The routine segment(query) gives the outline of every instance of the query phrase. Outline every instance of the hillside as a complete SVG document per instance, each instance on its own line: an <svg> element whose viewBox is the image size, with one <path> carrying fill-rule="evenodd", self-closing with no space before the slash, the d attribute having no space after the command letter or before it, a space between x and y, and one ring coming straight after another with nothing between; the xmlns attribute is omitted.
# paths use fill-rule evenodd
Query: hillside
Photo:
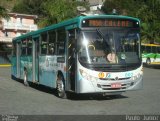
<svg viewBox="0 0 160 121"><path fill-rule="evenodd" d="M7 9L10 13L12 9L16 3L17 2L20 0L0 0L0 6L5 7L3 8Z"/></svg>

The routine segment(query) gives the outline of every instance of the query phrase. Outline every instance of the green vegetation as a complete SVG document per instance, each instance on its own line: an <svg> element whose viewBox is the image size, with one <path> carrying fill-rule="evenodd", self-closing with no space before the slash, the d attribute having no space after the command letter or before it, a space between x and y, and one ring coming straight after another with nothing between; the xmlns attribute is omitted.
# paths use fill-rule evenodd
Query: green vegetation
<svg viewBox="0 0 160 121"><path fill-rule="evenodd" d="M0 18L8 16L7 15L7 13L4 7L0 6Z"/></svg>
<svg viewBox="0 0 160 121"><path fill-rule="evenodd" d="M140 18L141 22L141 27L142 27L141 31L141 35L142 41L143 42L151 43L156 42L160 43L160 15L159 17L160 9L160 0L106 0L102 9L105 13L110 14L111 14L113 9L116 9L118 14L131 16Z"/></svg>
<svg viewBox="0 0 160 121"><path fill-rule="evenodd" d="M8 7L12 7L6 4L11 0L4 1L0 0L0 19L3 18L8 18L8 13L7 15L8 10L7 12ZM0 24L1 24L1 23L0 22Z"/></svg>
<svg viewBox="0 0 160 121"><path fill-rule="evenodd" d="M18 12L28 14L34 14L38 15L39 18L38 23L39 27L42 27L50 25L67 19L72 18L76 16L77 16L77 6L83 6L87 7L88 3L84 2L78 2L75 0L41 0L19 0L15 6L14 7L12 11L14 12Z"/></svg>

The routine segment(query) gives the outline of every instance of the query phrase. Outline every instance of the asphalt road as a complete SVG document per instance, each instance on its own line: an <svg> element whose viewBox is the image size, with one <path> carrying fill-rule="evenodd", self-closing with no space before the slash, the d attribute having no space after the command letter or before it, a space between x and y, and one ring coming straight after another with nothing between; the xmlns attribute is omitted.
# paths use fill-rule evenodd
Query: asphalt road
<svg viewBox="0 0 160 121"><path fill-rule="evenodd" d="M26 87L21 83L10 78L10 67L4 68L0 67L0 114L3 115L9 114L12 115L147 115L160 115L160 69L150 68L144 68L144 89L136 91L131 91L123 93L122 96L116 97L105 97L93 95L88 97L87 95L77 95L72 99L61 99L55 96L55 91L41 86L39 87L33 85L30 87Z"/></svg>

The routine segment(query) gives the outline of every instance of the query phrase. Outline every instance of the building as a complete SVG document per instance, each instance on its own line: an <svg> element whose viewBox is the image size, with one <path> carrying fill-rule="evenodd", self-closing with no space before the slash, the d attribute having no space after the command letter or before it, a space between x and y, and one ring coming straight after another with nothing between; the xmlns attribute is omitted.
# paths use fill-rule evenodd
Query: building
<svg viewBox="0 0 160 121"><path fill-rule="evenodd" d="M104 0L88 0L88 1L90 5L90 9L91 11L95 11L101 9L101 8L103 4Z"/></svg>
<svg viewBox="0 0 160 121"><path fill-rule="evenodd" d="M103 11L102 13L101 8L105 0L78 0L76 1L88 2L90 6L90 11L84 12L81 14L85 15L89 15L92 14L90 15L97 14L103 14Z"/></svg>
<svg viewBox="0 0 160 121"><path fill-rule="evenodd" d="M37 25L35 23L36 18L37 20L37 16L35 15L22 14L16 13L8 13L9 17L9 19L3 19L5 18L0 19L0 64L3 64L10 63L10 57L12 46L12 39L15 37L19 36L28 32L34 31L38 29Z"/></svg>
<svg viewBox="0 0 160 121"><path fill-rule="evenodd" d="M35 23L35 19L38 17L35 15L22 14L14 13L8 13L9 17L9 19L8 20L3 18L0 21L1 25L0 26L0 43L7 43L9 46L12 41L12 38L19 36L28 32L37 30L38 28L36 24Z"/></svg>
<svg viewBox="0 0 160 121"><path fill-rule="evenodd" d="M78 0L76 1L87 2L90 4L90 9L92 10L96 10L102 7L103 4L105 0Z"/></svg>

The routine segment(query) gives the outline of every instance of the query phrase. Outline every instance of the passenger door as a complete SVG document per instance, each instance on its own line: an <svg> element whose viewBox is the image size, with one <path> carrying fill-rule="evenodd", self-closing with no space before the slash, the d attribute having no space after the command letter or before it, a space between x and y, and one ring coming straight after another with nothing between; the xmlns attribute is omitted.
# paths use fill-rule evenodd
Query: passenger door
<svg viewBox="0 0 160 121"><path fill-rule="evenodd" d="M17 68L16 73L16 77L19 78L20 78L21 74L20 72L21 64L20 58L21 52L21 43L19 41L16 45L17 49L16 50L16 59L17 57L16 62L16 70Z"/></svg>
<svg viewBox="0 0 160 121"><path fill-rule="evenodd" d="M68 30L67 35L68 33L68 39L67 43L68 41L67 48L67 60L66 58L67 64L67 76L68 88L73 91L75 91L76 87L76 72L77 68L76 55L76 29L71 29L73 30Z"/></svg>
<svg viewBox="0 0 160 121"><path fill-rule="evenodd" d="M34 82L38 82L39 80L39 42L40 44L39 38L41 37L38 36L36 36L31 39L33 39L33 43L32 56L32 73L33 77L32 75L32 81Z"/></svg>

